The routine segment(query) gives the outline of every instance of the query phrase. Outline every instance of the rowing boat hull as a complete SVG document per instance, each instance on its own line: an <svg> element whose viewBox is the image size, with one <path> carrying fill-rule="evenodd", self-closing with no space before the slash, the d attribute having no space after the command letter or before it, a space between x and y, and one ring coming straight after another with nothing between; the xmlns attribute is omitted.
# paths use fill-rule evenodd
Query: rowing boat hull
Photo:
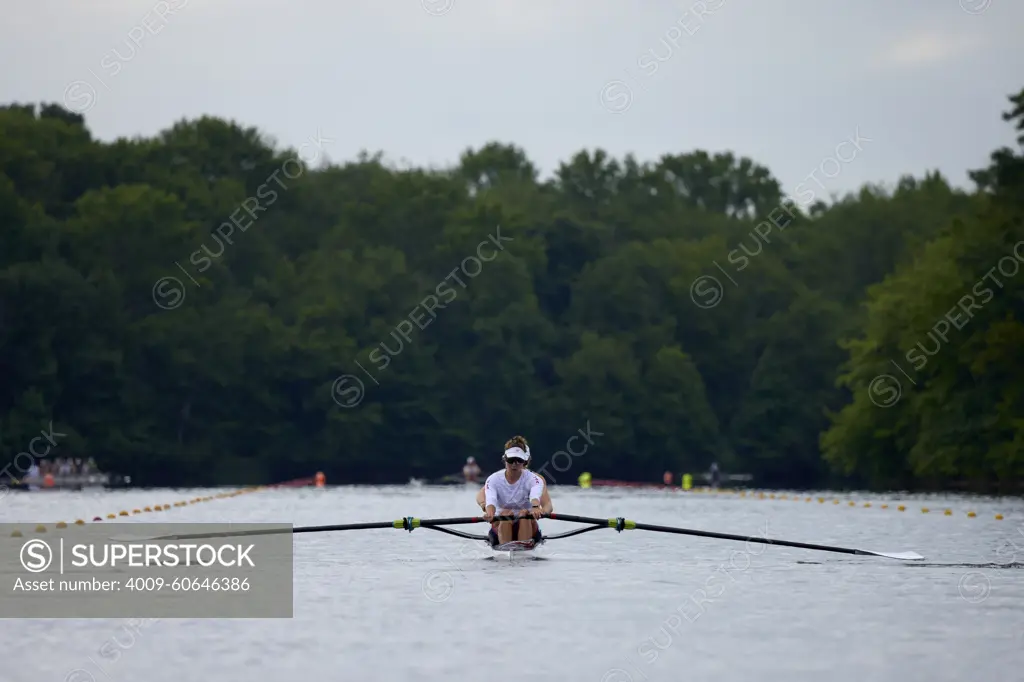
<svg viewBox="0 0 1024 682"><path fill-rule="evenodd" d="M536 543L532 540L527 541L514 541L490 547L496 556L506 556L511 561L517 558L539 558L536 554L536 550L540 543Z"/></svg>

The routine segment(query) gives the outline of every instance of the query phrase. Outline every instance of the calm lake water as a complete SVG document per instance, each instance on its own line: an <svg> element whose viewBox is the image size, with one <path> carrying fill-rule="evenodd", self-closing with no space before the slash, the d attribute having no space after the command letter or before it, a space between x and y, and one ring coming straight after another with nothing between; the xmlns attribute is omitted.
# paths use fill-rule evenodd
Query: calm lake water
<svg viewBox="0 0 1024 682"><path fill-rule="evenodd" d="M300 535L294 539L294 618L286 620L159 620L127 630L124 620L4 620L1 626L5 653L0 679L11 682L178 682L185 680L260 682L299 680L476 681L498 675L529 681L641 682L649 680L927 682L1018 678L1024 657L1024 505L1020 501L951 497L853 496L859 506L826 503L713 495L552 487L556 512L603 517L621 516L643 522L885 551L913 550L927 558L914 563L637 531L601 530L543 545L538 553L547 560L495 560L476 543L429 530L376 530ZM311 525L475 514L471 490L460 488L340 488L264 491L130 518L131 522L280 522ZM0 501L0 523L69 521L208 495L210 491L152 490L102 493L10 493ZM576 526L547 520L542 527L549 535ZM103 657L116 640L119 658Z"/></svg>

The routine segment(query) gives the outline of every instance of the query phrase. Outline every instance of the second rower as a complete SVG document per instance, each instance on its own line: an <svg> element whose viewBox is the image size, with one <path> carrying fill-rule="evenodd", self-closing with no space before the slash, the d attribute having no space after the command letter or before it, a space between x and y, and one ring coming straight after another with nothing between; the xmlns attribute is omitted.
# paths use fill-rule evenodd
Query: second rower
<svg viewBox="0 0 1024 682"><path fill-rule="evenodd" d="M471 456L467 458L465 466L463 468L463 475L467 483L478 483L481 470L474 457Z"/></svg>

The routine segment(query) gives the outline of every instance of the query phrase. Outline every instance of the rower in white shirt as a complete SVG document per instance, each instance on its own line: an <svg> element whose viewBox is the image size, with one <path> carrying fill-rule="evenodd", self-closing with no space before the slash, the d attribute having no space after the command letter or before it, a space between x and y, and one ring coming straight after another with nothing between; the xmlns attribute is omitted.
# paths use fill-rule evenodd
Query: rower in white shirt
<svg viewBox="0 0 1024 682"><path fill-rule="evenodd" d="M515 540L540 542L542 537L537 520L545 513L550 511L550 498L545 506L541 501L546 494L544 479L526 468L531 458L526 440L521 436L515 436L506 443L503 458L505 468L488 477L482 491L485 518L493 524L488 535L491 545L495 546ZM492 521L497 516L518 516L515 521Z"/></svg>
<svg viewBox="0 0 1024 682"><path fill-rule="evenodd" d="M546 482L542 476L539 476L544 484L544 490L541 497L541 501L542 509L545 514L549 514L553 512L553 506L548 491ZM481 511L486 511L485 496L485 487L482 486L476 496L476 504L480 507ZM524 438L521 443L525 446L525 450L528 459L526 467L529 468L532 458L529 447ZM511 440L506 443L506 450L514 442Z"/></svg>

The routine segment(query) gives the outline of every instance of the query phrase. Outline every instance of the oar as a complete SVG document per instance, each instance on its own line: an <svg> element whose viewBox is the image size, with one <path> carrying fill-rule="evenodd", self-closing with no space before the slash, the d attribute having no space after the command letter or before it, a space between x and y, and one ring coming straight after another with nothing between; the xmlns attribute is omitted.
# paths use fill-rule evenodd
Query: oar
<svg viewBox="0 0 1024 682"><path fill-rule="evenodd" d="M753 537L681 528L643 524L621 518L599 518L557 514L545 514L541 517L561 521L610 527L619 531L632 529L730 540L751 542L846 554L878 556L900 560L921 560L925 558L914 552L880 552L758 537ZM421 519L407 517L389 522L376 522L299 527L293 528L226 531L210 533L182 534L145 537L110 538L114 541L137 542L159 540L175 540L293 533L331 532L336 531L392 528L411 531L418 527L429 528L444 526L473 524L487 521L482 517L463 517L432 519ZM512 521L522 517L508 516L494 516L494 521Z"/></svg>
<svg viewBox="0 0 1024 682"><path fill-rule="evenodd" d="M160 540L177 540L276 534L328 532L338 531L392 528L411 531L416 528L431 528L439 526L475 524L488 521L482 517L463 517L432 519L422 519L408 517L392 521L298 527L292 528L242 530L233 531L229 530L208 533L178 534L150 536L113 537L111 541L124 542L136 542ZM494 521L513 521L522 517L508 516L494 516Z"/></svg>
<svg viewBox="0 0 1024 682"><path fill-rule="evenodd" d="M605 519L558 514L545 515L554 520L593 524L606 524L610 527L620 531L633 529L720 539L751 542L846 554L877 556L900 560L921 560L925 558L915 552L881 552L830 546L767 538L737 535L690 529L644 524L620 518L616 519Z"/></svg>

